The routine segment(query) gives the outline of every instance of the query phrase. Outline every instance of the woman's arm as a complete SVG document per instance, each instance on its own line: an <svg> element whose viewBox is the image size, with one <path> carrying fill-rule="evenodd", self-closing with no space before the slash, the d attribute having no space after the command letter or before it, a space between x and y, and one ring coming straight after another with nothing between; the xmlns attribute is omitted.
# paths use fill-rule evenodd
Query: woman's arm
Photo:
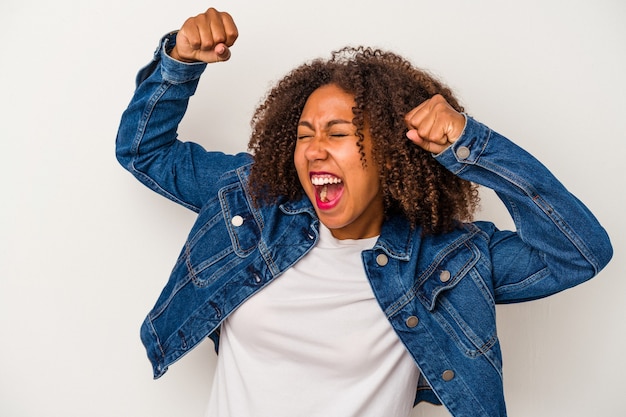
<svg viewBox="0 0 626 417"><path fill-rule="evenodd" d="M457 113L440 98L407 115L407 123L411 131L406 135L419 146L439 153L434 157L449 170L462 178L493 189L504 203L516 224L516 232L498 231L493 225L483 224L490 242L493 283L496 301L501 303L516 302L544 297L581 283L595 276L611 259L613 251L608 235L587 207L568 191L543 164L527 152L496 132L470 118L460 120Z"/></svg>
<svg viewBox="0 0 626 417"><path fill-rule="evenodd" d="M155 54L152 62L139 72L137 79L137 89L121 120L116 142L116 155L120 163L145 185L157 192L195 211L199 211L216 182L216 176L225 171L250 162L250 157L244 154L233 156L207 152L197 144L177 140L177 128L185 113L189 99L195 92L200 77L207 64L198 60L227 60L230 55L230 49L236 38L236 29L229 15L210 9L205 13L187 20L180 31L165 36ZM171 57L168 52L180 59L187 62L182 62ZM227 23L220 23L223 18ZM220 24L214 23L217 18Z"/></svg>
<svg viewBox="0 0 626 417"><path fill-rule="evenodd" d="M608 263L612 256L612 248L608 235L588 208L566 189L545 166L530 154L501 135L469 117L463 135L447 150L436 156L437 160L460 177L493 189L505 205L514 220L516 232L503 232L493 229L490 238L491 257L496 301L502 303L517 302L544 297L579 284L593 277Z"/></svg>

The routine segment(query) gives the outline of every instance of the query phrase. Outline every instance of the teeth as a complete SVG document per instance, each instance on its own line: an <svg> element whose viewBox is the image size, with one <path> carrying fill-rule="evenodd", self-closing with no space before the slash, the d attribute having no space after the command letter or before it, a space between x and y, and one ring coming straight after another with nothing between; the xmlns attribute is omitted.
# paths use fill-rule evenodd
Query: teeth
<svg viewBox="0 0 626 417"><path fill-rule="evenodd" d="M331 184L337 184L342 182L343 181L339 178L332 176L327 175L323 176L315 176L311 178L312 184L318 186L326 185Z"/></svg>

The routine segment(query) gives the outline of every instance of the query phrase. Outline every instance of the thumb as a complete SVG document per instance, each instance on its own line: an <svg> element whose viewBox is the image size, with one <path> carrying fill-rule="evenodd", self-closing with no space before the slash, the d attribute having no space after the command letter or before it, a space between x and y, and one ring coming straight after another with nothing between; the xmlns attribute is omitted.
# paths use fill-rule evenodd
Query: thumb
<svg viewBox="0 0 626 417"><path fill-rule="evenodd" d="M218 61L227 61L231 56L231 52L227 45L223 43L219 43L215 48L215 52L217 56Z"/></svg>
<svg viewBox="0 0 626 417"><path fill-rule="evenodd" d="M409 129L406 134L407 138L414 142L420 141L421 139L416 129Z"/></svg>
<svg viewBox="0 0 626 417"><path fill-rule="evenodd" d="M406 136L413 143L426 151L431 153L436 154L443 152L450 144L450 143L441 144L423 137L419 135L418 131L415 129L411 129L407 131Z"/></svg>

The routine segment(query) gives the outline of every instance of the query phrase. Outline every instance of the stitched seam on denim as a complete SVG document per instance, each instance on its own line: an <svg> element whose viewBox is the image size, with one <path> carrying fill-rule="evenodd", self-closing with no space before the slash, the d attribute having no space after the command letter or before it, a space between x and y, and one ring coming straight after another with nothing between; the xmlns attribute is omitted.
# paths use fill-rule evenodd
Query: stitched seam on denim
<svg viewBox="0 0 626 417"><path fill-rule="evenodd" d="M469 267L477 262L477 258L481 255L475 252L472 248L467 245L465 245L474 255L466 261L464 265L459 269L455 277L452 277L449 284L440 286L436 289L430 294L431 298L430 300L418 293L418 297L424 302L426 303L429 310L432 310L437 299L442 292L449 290L457 286L461 279L465 278L467 271Z"/></svg>
<svg viewBox="0 0 626 417"><path fill-rule="evenodd" d="M495 291L495 295L498 296L512 292L520 291L521 290L532 285L538 281L550 275L550 272L547 267L543 268L522 281L515 283L502 286L498 287Z"/></svg>
<svg viewBox="0 0 626 417"><path fill-rule="evenodd" d="M278 268L273 259L269 250L261 238L257 246L261 255L269 269L273 277L275 277L285 271L282 271ZM296 261L285 268L285 270L289 268L298 261Z"/></svg>
<svg viewBox="0 0 626 417"><path fill-rule="evenodd" d="M456 250L463 245L478 233L479 228L468 225L468 228L471 227L471 231L468 233L462 235L449 245L443 250L438 253L436 258L430 263L428 268L419 276L415 285L419 286L428 278L446 257L452 252ZM474 252L473 250L470 251Z"/></svg>
<svg viewBox="0 0 626 417"><path fill-rule="evenodd" d="M150 319L157 319L168 307L171 303L173 299L184 286L188 284L189 280L190 280L187 274L184 279L177 281L168 298L160 302L153 307L149 314Z"/></svg>
<svg viewBox="0 0 626 417"><path fill-rule="evenodd" d="M453 250L446 251L445 256L441 257L438 257L437 262L433 262L428 270L430 273L426 275L422 273L415 287L415 291L418 297L430 311L433 309L437 298L441 292L445 291L457 285L467 272L471 266L477 262L481 255L480 251L472 245L471 247L468 243L469 238L458 243L454 249L464 246L473 254L458 271L456 275L452 277L448 285L444 285L440 286L429 295L430 299L420 294L419 289L426 281L449 254ZM475 229L471 236L475 235L477 233Z"/></svg>
<svg viewBox="0 0 626 417"><path fill-rule="evenodd" d="M395 259L403 261L407 261L411 258L410 254L412 247L413 234L410 234L406 247L409 248L407 253L403 253L397 252L393 250L388 246L386 242L382 241L377 241L373 249L381 249L388 255Z"/></svg>
<svg viewBox="0 0 626 417"><path fill-rule="evenodd" d="M583 241L555 210L553 210L533 188L521 178L495 164L491 164L487 161L483 162L480 156L473 162L478 166L482 167L500 176L520 189L528 196L532 198L534 203L543 210L554 223L572 243L594 268L595 273L599 273L599 262ZM488 134L483 147L479 155L481 156L492 136L492 131L488 129ZM513 217L519 234L520 229L515 216ZM510 204L514 207L516 205Z"/></svg>
<svg viewBox="0 0 626 417"><path fill-rule="evenodd" d="M473 389L468 386L465 379L461 375L457 375L454 380L463 386L464 390L471 396L471 401L476 407L480 407L480 410L474 409L472 415L475 416L479 416L489 417L489 416L484 409L481 402L476 397L474 393L476 387ZM439 362L431 365L425 372L431 372L442 367L445 369L455 369L454 362L450 359L454 355L450 355L447 351L440 350L442 355L439 355ZM443 404L445 403L434 389L433 392L441 402ZM435 339L430 331L427 331L433 343ZM433 386L424 374L424 378L431 387ZM479 410L482 414L478 414ZM439 344L434 344L439 347ZM429 365L427 361L426 365Z"/></svg>
<svg viewBox="0 0 626 417"><path fill-rule="evenodd" d="M469 240L481 230L473 225L468 225L468 228L472 228L470 232L462 235L456 240L445 248L445 250L439 252L437 256L415 282L415 284L404 294L388 307L385 311L386 316L390 317L394 315L399 311L403 309L405 305L415 298L422 299L419 295L419 289L424 282L432 273L441 262L452 252L462 245L466 245ZM476 262L476 256L475 251L470 248L470 249L475 256L468 260L464 266L458 271L460 272L467 267L467 264L473 261ZM397 274L400 272L396 270L395 273ZM479 257L480 253L477 256Z"/></svg>
<svg viewBox="0 0 626 417"><path fill-rule="evenodd" d="M225 217L224 220L229 234L235 242L233 242L235 247L235 252L238 256L245 257L251 253L257 248L260 237L255 244L249 248L243 248L239 239L239 235L232 225L228 223L228 221ZM240 188L238 184L233 184L219 190L219 198L222 205L223 209L229 216L233 215L227 198L226 197L227 193L236 192L237 189ZM258 226L255 221L255 227ZM238 227L244 227L243 225Z"/></svg>
<svg viewBox="0 0 626 417"><path fill-rule="evenodd" d="M192 281L197 285L200 285L199 279L197 277L194 272L193 266L191 262L191 257L190 253L191 251L190 246L187 242L185 245L185 262L189 276L190 276Z"/></svg>
<svg viewBox="0 0 626 417"><path fill-rule="evenodd" d="M441 296L440 305L444 308L456 324L466 338L475 349L470 349L464 344L462 344L469 357L476 357L485 354L494 346L497 341L497 337L495 333L487 340L485 342L472 331L472 327L468 325L458 313L454 306L449 302L445 296ZM492 316L495 327L495 312Z"/></svg>
<svg viewBox="0 0 626 417"><path fill-rule="evenodd" d="M205 234L209 231L217 224L222 220L222 216L221 207L218 213L214 215L202 225L202 227L192 236L188 239L188 243L193 247L199 240L203 238Z"/></svg>
<svg viewBox="0 0 626 417"><path fill-rule="evenodd" d="M255 220L262 234L264 227L264 223L263 218L260 212L255 205L251 199L251 194L249 190L249 184L247 180L248 176L248 170L251 165L252 164L248 164L237 169L237 173L240 183L242 187L245 198Z"/></svg>
<svg viewBox="0 0 626 417"><path fill-rule="evenodd" d="M389 318L393 316L403 309L404 307L414 299L416 295L412 288L407 291L399 298L393 303L385 310L385 315ZM392 273L398 276L399 272L398 270L400 265L395 264L396 270Z"/></svg>
<svg viewBox="0 0 626 417"><path fill-rule="evenodd" d="M596 273L598 272L598 261L583 241L565 221L561 215L550 205L546 202L532 185L513 173L497 165L486 162L480 166L503 178L512 185L519 189L525 195L530 198L537 207L540 208L553 223L579 251L591 265ZM517 216L513 216L516 224L517 230L521 236L524 232L517 220ZM507 198L512 206L516 206L512 202L510 198Z"/></svg>
<svg viewBox="0 0 626 417"><path fill-rule="evenodd" d="M465 343L458 333L454 329L441 313L435 310L432 314L436 320L444 330L451 340L453 340L461 352L466 356L472 359L483 356L497 343L497 334L492 335L489 339L483 343L476 343L476 340L481 341L476 335L471 336L465 331L464 327L470 328L465 322L461 323L456 319L455 315L451 314L449 308L449 302L445 309L452 318L454 322L460 329L465 338L469 343ZM442 302L442 307L445 307L444 303ZM471 345L474 349L470 348Z"/></svg>
<svg viewBox="0 0 626 417"><path fill-rule="evenodd" d="M131 153L134 155L132 159L131 166L132 171L137 177L141 177L143 180L142 182L158 193L181 205L194 211L199 212L200 208L179 199L161 187L151 176L136 168L135 161L138 156L140 146L146 131L146 127L152 115L152 113L156 104L169 88L171 84L164 81L152 95L148 101L145 109L140 120L133 144L131 148Z"/></svg>
<svg viewBox="0 0 626 417"><path fill-rule="evenodd" d="M496 304L494 295L492 290L485 284L485 280L477 269L478 268L473 268L468 271L468 274L473 281L478 289L481 293L487 303L488 302L494 309ZM481 261L480 257L476 263L487 263Z"/></svg>
<svg viewBox="0 0 626 417"><path fill-rule="evenodd" d="M193 282L199 286L204 287L218 278L225 274L225 272L233 269L241 258L237 256L236 258L228 261L218 269L212 272L208 278L203 278L199 276L220 261L227 258L230 254L234 253L230 245L228 247L208 259L203 259L201 263L194 265L188 262L187 266L193 268L193 274L195 279Z"/></svg>
<svg viewBox="0 0 626 417"><path fill-rule="evenodd" d="M595 273L599 273L599 263L593 254L585 244L583 239L581 239L560 215L539 195L536 195L532 198L536 205L542 209L547 216L551 218L553 222L568 238L594 268Z"/></svg>
<svg viewBox="0 0 626 417"><path fill-rule="evenodd" d="M155 328L153 324L152 320L150 320L150 324L151 330L157 346L161 354L161 359L164 360L166 355L164 347L162 345L161 341Z"/></svg>

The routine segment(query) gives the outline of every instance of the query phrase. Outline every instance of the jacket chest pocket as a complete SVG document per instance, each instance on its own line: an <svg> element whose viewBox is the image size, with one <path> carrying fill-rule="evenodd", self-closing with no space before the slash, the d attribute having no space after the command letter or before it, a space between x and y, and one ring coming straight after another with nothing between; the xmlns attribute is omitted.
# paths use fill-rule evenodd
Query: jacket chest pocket
<svg viewBox="0 0 626 417"><path fill-rule="evenodd" d="M448 252L439 254L420 277L417 294L420 301L430 312L449 339L453 340L462 353L469 357L475 357L486 353L497 343L495 315L495 304L491 287L478 267L481 253L471 240L467 240Z"/></svg>
<svg viewBox="0 0 626 417"><path fill-rule="evenodd" d="M261 235L259 224L248 204L242 188L239 184L233 184L219 190L218 199L203 209L182 252L173 274L188 277L197 287L204 287L218 280L232 276L256 249Z"/></svg>
<svg viewBox="0 0 626 417"><path fill-rule="evenodd" d="M255 250L260 239L261 234L260 227L260 218L255 217L249 205L245 194L240 184L234 184L224 188L219 191L219 198L227 230L231 240L234 251L239 257L245 257Z"/></svg>

